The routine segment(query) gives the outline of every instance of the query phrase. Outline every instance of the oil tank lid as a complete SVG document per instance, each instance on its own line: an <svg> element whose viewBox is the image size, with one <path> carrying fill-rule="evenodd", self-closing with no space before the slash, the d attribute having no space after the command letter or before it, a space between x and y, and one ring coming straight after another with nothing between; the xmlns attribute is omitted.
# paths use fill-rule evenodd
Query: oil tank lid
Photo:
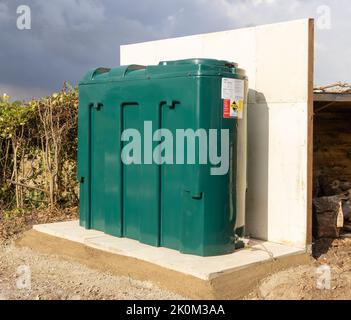
<svg viewBox="0 0 351 320"><path fill-rule="evenodd" d="M237 68L238 64L237 63L224 60L211 59L205 58L190 58L192 59L188 59L169 61L163 61L159 62L159 65L167 66L168 65L190 65L188 64L196 65L200 65L198 64L205 65L222 67Z"/></svg>

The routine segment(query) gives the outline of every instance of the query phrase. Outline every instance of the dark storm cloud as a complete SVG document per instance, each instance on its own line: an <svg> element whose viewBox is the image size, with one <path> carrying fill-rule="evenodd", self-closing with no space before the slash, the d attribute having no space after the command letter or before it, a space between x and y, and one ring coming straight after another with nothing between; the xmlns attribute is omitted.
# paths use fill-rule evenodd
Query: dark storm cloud
<svg viewBox="0 0 351 320"><path fill-rule="evenodd" d="M20 0L0 0L0 91L22 98L49 93L58 90L65 80L76 84L88 69L100 66L116 66L119 62L119 45L129 43L215 31L294 19L317 15L317 7L322 4L330 5L332 16L332 30L317 30L316 43L316 82L320 83L340 80L351 81L349 71L351 64L347 61L351 51L347 45L347 35L350 31L349 17L351 13L347 0L332 1L272 0L167 0L107 0L103 1L93 0L34 0L30 1ZM31 8L32 18L32 29L20 31L16 27L16 9L18 5L27 5Z"/></svg>
<svg viewBox="0 0 351 320"><path fill-rule="evenodd" d="M0 53L0 83L22 87L41 87L49 91L58 89L65 80L76 83L89 68L102 65L117 65L119 60L118 53L119 44L128 40L129 34L133 34L131 38L135 40L143 40L152 30L137 21L130 20L117 14L118 10L107 12L104 6L100 5L98 1L32 1L26 4L30 6L32 14L32 29L20 31L16 27L16 12L17 4L23 4L23 2L10 1L2 3L2 16L7 17L0 22L0 39L2 43Z"/></svg>

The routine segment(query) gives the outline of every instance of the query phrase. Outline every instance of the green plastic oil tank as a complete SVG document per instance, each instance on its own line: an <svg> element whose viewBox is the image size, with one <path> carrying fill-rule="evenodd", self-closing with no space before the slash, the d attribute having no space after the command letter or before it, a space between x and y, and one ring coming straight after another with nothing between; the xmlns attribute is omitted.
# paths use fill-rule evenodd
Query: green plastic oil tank
<svg viewBox="0 0 351 320"><path fill-rule="evenodd" d="M145 66L135 65L123 66L111 69L99 68L88 72L79 84L78 147L78 165L77 176L80 183L80 225L88 229L96 229L117 237L127 237L150 245L167 247L185 253L203 256L220 255L234 252L236 231L244 232L243 218L237 223L238 210L244 215L244 199L246 188L246 146L238 145L246 142L246 102L247 80L244 72L235 63L211 59L188 59L175 61L163 61L156 65Z"/></svg>

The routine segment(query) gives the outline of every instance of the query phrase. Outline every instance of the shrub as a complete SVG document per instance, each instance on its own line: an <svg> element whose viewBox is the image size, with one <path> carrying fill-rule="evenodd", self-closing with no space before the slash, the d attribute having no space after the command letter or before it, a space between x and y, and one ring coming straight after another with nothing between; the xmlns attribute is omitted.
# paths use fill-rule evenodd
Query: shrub
<svg viewBox="0 0 351 320"><path fill-rule="evenodd" d="M42 207L66 207L78 205L78 187L76 179L77 122L78 100L78 89L65 84L61 91L40 99L34 99L27 102L11 102L10 97L3 95L0 100L0 207L9 210L14 208L27 209Z"/></svg>

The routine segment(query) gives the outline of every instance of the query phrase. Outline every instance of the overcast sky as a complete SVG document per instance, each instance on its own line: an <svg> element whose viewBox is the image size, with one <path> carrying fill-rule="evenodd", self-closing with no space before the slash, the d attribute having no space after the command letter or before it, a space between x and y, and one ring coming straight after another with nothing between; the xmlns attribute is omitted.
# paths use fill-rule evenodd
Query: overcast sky
<svg viewBox="0 0 351 320"><path fill-rule="evenodd" d="M351 82L351 39L351 5L349 0L228 0L69 0L0 0L0 94L5 92L16 99L27 99L33 97L39 97L60 89L64 80L76 84L88 69L101 66L111 67L119 65L119 45L144 41L245 27L309 17L316 17L315 80L316 85L338 81ZM19 5L28 5L31 10L31 30L21 30L17 29L17 18L21 15L16 12Z"/></svg>

